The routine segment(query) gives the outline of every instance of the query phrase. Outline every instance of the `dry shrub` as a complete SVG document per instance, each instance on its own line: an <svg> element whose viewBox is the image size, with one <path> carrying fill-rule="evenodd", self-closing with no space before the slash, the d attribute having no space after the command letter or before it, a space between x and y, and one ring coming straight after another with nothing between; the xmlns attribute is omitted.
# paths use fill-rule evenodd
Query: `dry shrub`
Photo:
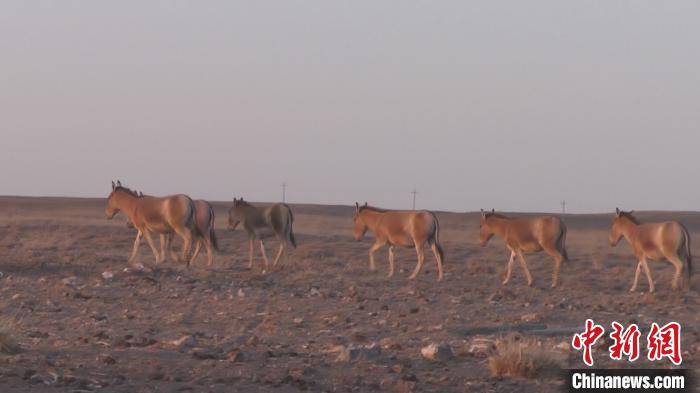
<svg viewBox="0 0 700 393"><path fill-rule="evenodd" d="M552 376L558 374L563 367L563 356L555 352L543 349L535 340L527 339L514 335L497 339L494 352L489 358L489 366L491 373L494 377L516 377L535 378L543 376Z"/></svg>
<svg viewBox="0 0 700 393"><path fill-rule="evenodd" d="M20 347L16 340L18 333L18 324L14 318L6 316L0 316L0 353L13 354L20 352Z"/></svg>

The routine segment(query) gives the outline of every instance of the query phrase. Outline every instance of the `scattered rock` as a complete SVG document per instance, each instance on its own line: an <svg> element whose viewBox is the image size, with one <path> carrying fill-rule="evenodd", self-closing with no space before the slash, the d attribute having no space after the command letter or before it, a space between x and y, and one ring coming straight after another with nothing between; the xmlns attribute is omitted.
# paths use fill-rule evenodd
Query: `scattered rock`
<svg viewBox="0 0 700 393"><path fill-rule="evenodd" d="M241 360L242 355L240 350L238 349L232 349L226 353L226 360L230 361L231 362L235 362L239 360Z"/></svg>
<svg viewBox="0 0 700 393"><path fill-rule="evenodd" d="M367 345L358 345L338 346L331 350L331 352L339 352L335 362L354 362L360 360L375 360L381 356L381 347L375 343Z"/></svg>
<svg viewBox="0 0 700 393"><path fill-rule="evenodd" d="M105 364L111 365L116 364L116 361L112 356L104 354L99 356L98 357L98 361Z"/></svg>
<svg viewBox="0 0 700 393"><path fill-rule="evenodd" d="M73 288L77 288L78 284L78 278L75 276L70 276L72 277L68 277L61 280L61 283L65 286Z"/></svg>
<svg viewBox="0 0 700 393"><path fill-rule="evenodd" d="M454 356L451 348L447 345L439 345L435 343L431 343L421 349L421 353L424 358L431 361L445 361L450 359Z"/></svg>
<svg viewBox="0 0 700 393"><path fill-rule="evenodd" d="M493 339L483 338L474 338L469 344L467 350L467 354L475 357L484 358L488 357L495 349L495 342Z"/></svg>
<svg viewBox="0 0 700 393"><path fill-rule="evenodd" d="M114 274L112 272L108 271L104 271L101 276L105 280L111 280L114 276Z"/></svg>
<svg viewBox="0 0 700 393"><path fill-rule="evenodd" d="M516 299L516 295L511 291L505 288L499 288L496 292L489 297L489 302L494 303L498 303L502 301L505 301L512 300Z"/></svg>
<svg viewBox="0 0 700 393"><path fill-rule="evenodd" d="M179 349L181 349L187 347L192 347L196 346L197 342L195 338L190 335L186 335L178 339L170 341L169 344Z"/></svg>
<svg viewBox="0 0 700 393"><path fill-rule="evenodd" d="M539 319L539 315L535 313L529 313L521 316L521 320L525 322L533 322L538 320Z"/></svg>
<svg viewBox="0 0 700 393"><path fill-rule="evenodd" d="M563 341L558 344L554 347L556 348L563 351L567 351L571 350L571 342L569 341Z"/></svg>
<svg viewBox="0 0 700 393"><path fill-rule="evenodd" d="M222 348L216 348L210 347L208 348L195 348L192 352L193 357L200 360L213 359L220 359L224 356Z"/></svg>
<svg viewBox="0 0 700 393"><path fill-rule="evenodd" d="M317 287L311 287L310 292L309 290L309 295L312 297L316 296L320 296L321 294L321 293Z"/></svg>
<svg viewBox="0 0 700 393"><path fill-rule="evenodd" d="M258 342L259 344L259 339L256 335L252 335L246 342L246 346L253 347L257 346Z"/></svg>
<svg viewBox="0 0 700 393"><path fill-rule="evenodd" d="M238 292L237 290L237 295L240 299L241 298L245 297L245 294L242 288L239 288Z"/></svg>

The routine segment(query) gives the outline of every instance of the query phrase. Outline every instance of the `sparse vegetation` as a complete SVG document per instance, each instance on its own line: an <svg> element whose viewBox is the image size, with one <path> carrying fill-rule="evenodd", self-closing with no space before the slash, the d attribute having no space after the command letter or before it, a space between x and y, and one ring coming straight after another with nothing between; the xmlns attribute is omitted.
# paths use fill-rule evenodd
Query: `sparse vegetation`
<svg viewBox="0 0 700 393"><path fill-rule="evenodd" d="M494 377L516 377L533 378L550 375L555 375L563 366L563 361L561 356L554 352L546 350L539 345L535 340L529 339L525 339L516 335L512 335L496 340L495 351L489 358L489 366L491 373Z"/></svg>
<svg viewBox="0 0 700 393"><path fill-rule="evenodd" d="M18 327L16 320L14 318L7 316L0 316L0 353L8 354L12 354L16 353L20 351L20 347L16 340Z"/></svg>

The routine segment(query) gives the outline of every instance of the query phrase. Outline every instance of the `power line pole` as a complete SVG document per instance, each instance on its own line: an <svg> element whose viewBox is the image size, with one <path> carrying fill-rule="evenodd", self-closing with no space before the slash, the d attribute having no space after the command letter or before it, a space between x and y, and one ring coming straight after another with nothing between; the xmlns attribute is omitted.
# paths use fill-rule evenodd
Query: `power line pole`
<svg viewBox="0 0 700 393"><path fill-rule="evenodd" d="M566 214L566 201L564 200L561 201L562 210L562 214Z"/></svg>
<svg viewBox="0 0 700 393"><path fill-rule="evenodd" d="M285 203L286 201L286 186L287 186L286 182L283 182L282 185L282 202Z"/></svg>
<svg viewBox="0 0 700 393"><path fill-rule="evenodd" d="M416 200L417 190L414 188L412 192L412 210L415 210L416 208Z"/></svg>

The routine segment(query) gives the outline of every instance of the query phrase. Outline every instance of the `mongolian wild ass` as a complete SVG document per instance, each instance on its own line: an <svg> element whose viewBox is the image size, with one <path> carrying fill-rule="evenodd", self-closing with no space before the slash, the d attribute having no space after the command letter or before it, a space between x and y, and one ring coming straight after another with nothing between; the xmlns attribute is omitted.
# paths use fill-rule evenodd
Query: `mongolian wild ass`
<svg viewBox="0 0 700 393"><path fill-rule="evenodd" d="M430 246L436 258L439 282L443 279L443 264L444 254L439 242L439 222L434 213L427 211L395 211L379 209L365 204L361 207L357 202L354 214L354 234L357 241L361 240L368 229L375 235L375 242L369 251L369 267L371 271L376 270L373 253L386 244L389 244L389 272L387 277L391 277L394 272L394 248L398 246L407 248L414 247L418 258L417 264L409 279L415 279L422 268L425 257L423 248L426 241Z"/></svg>
<svg viewBox="0 0 700 393"><path fill-rule="evenodd" d="M482 208L480 224L480 245L484 247L495 234L502 237L511 253L506 269L506 276L503 282L504 286L510 281L515 257L517 256L527 278L528 286L532 286L533 280L522 252L535 252L544 251L554 258L555 264L551 288L558 286L558 276L562 261L569 260L565 246L567 229L563 222L556 216L547 216L528 218L523 217L511 218L500 214L496 214L494 210L486 213Z"/></svg>
<svg viewBox="0 0 700 393"><path fill-rule="evenodd" d="M276 266L284 250L287 243L296 248L295 238L292 230L294 218L291 210L287 204L279 203L263 208L257 207L243 200L243 198L238 199L233 198L233 206L229 211L229 221L228 226L229 230L235 230L238 225L242 223L243 227L247 232L249 240L249 263L248 268L252 268L253 264L254 248L254 240L259 238L261 251L265 265L264 273L268 269L269 262L265 252L264 239L274 236L280 241L280 246L276 257L272 266Z"/></svg>
<svg viewBox="0 0 700 393"><path fill-rule="evenodd" d="M692 272L692 258L690 244L690 236L686 228L680 223L673 221L640 224L631 212L625 212L616 208L616 212L613 218L610 236L610 246L616 246L623 237L628 241L635 255L639 261L636 269L634 281L629 292L635 292L642 268L644 269L648 282L650 294L656 289L646 260L661 260L665 258L675 266L675 272L672 282L672 288L677 290L679 281L684 265L683 259L687 265L687 273L689 279Z"/></svg>
<svg viewBox="0 0 700 393"><path fill-rule="evenodd" d="M139 231L135 240L132 252L128 262L131 263L136 256L142 235L145 237L154 254L157 264L163 261L165 254L165 245L161 244L162 259L157 250L149 232L156 232L162 234L176 233L183 238L183 259L190 263L189 256L194 231L195 209L193 202L188 196L181 194L164 197L140 196L136 193L118 183L112 182L112 191L108 198L105 212L108 219L112 219L119 211L123 211L129 221Z"/></svg>
<svg viewBox="0 0 700 393"><path fill-rule="evenodd" d="M204 243L207 252L208 261L207 265L211 266L213 262L213 250L219 251L217 238L214 229L215 215L212 207L207 201L201 200L194 200L195 210L195 232L196 246L191 258L193 264L196 259ZM161 258L165 260L165 250L170 251L170 247L172 239L172 233L170 234L160 234L160 238L162 253ZM133 224L127 219L127 227L134 228ZM140 198L145 196L142 192L137 193Z"/></svg>

